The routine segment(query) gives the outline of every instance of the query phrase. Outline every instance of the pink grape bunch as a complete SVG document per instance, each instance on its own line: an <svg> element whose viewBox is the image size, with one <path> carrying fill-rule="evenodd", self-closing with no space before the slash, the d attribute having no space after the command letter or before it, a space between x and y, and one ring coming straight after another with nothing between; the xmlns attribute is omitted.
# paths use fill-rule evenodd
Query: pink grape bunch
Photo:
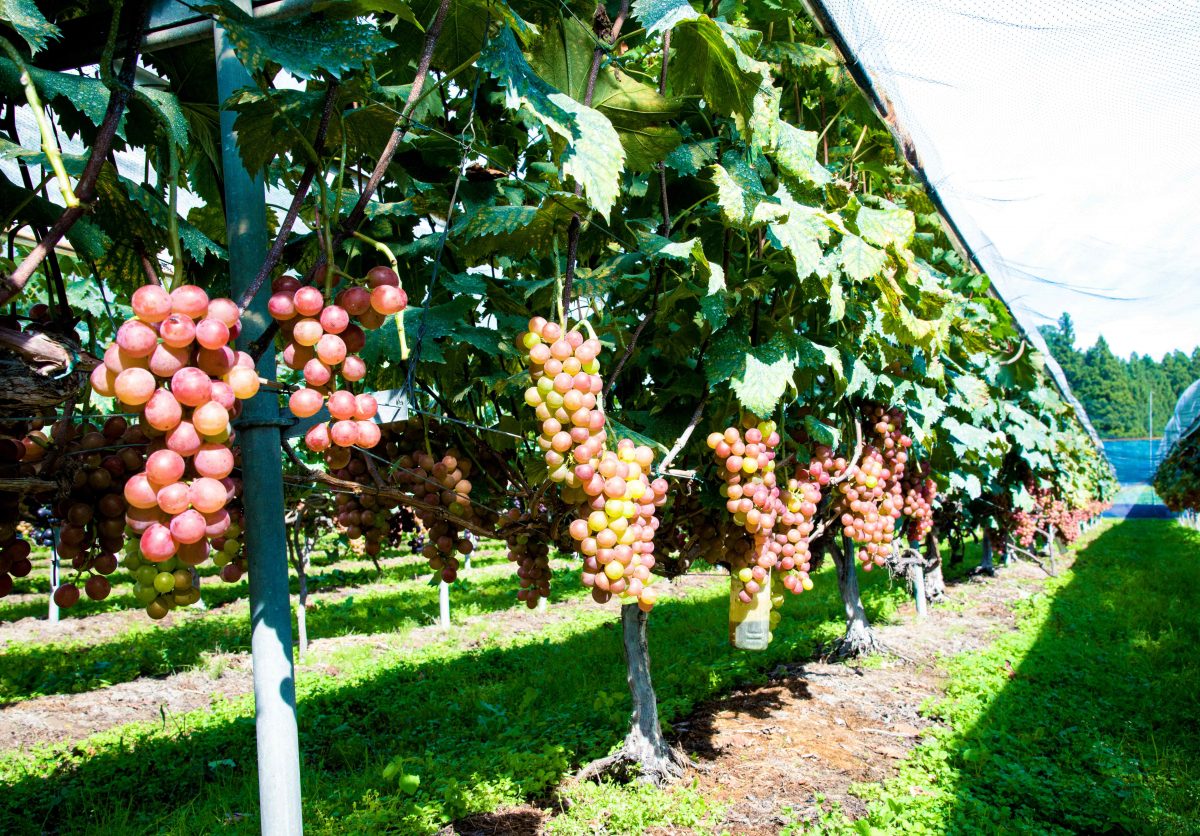
<svg viewBox="0 0 1200 836"><path fill-rule="evenodd" d="M136 550L127 546L127 554L149 565L175 561L182 570L169 590L165 578L155 578L158 595L146 605L151 618L161 618L178 603L176 591L186 600L199 595L182 589L183 575L209 558L213 539L223 537L229 550L231 518L226 506L235 496L232 420L240 413L240 401L256 395L261 383L252 358L228 345L241 330L240 311L234 302L225 298L210 299L204 289L187 284L169 292L155 284L140 287L132 296L133 318L125 322L91 378L98 395L115 396L124 411L139 414L139 426L148 439L144 469L129 476L123 488L126 525L138 538Z"/></svg>
<svg viewBox="0 0 1200 836"><path fill-rule="evenodd" d="M533 385L524 392L525 403L535 409L541 430L537 442L544 453L550 479L571 490L563 498L572 503L585 501L574 471L575 466L596 461L608 444L604 413L598 402L603 387L598 358L601 346L595 337L586 339L578 330L564 331L560 325L540 317L532 317L520 342L525 351Z"/></svg>
<svg viewBox="0 0 1200 836"><path fill-rule="evenodd" d="M813 583L809 575L811 568L811 556L809 543L815 527L814 519L822 497L820 482L811 478L811 462L809 468L797 468L796 473L788 482L780 497L781 511L778 524L783 529L774 536L780 548L777 567L781 585L788 591L794 594L812 590Z"/></svg>
<svg viewBox="0 0 1200 836"><path fill-rule="evenodd" d="M896 525L902 513L903 501L901 483L911 441L902 431L904 420L901 413L877 405L866 409L866 420L871 421L871 430L878 438L878 442L864 444L858 464L851 469L847 478L837 486L840 495L834 509L841 521L843 533L859 546L857 556L865 571L884 564L891 551Z"/></svg>
<svg viewBox="0 0 1200 836"><path fill-rule="evenodd" d="M650 584L654 564L654 536L660 523L654 512L666 502L668 485L664 478L650 479L654 456L650 447L636 445L631 439L621 439L615 451L605 449L594 464L590 461L576 465L573 473L585 498L580 507L580 516L570 523L569 532L584 557L581 578L597 603L605 603L614 595L635 598L641 611L649 612L656 602L657 592Z"/></svg>
<svg viewBox="0 0 1200 836"><path fill-rule="evenodd" d="M783 550L783 544L776 539L775 526L784 509L775 471L775 449L781 440L773 421L761 421L748 413L742 418L742 429L729 427L723 432L712 432L707 439L707 445L712 450L722 484L720 491L733 522L753 538L753 548L730 553L731 572L742 585L738 593L740 599L748 605L765 588Z"/></svg>
<svg viewBox="0 0 1200 836"><path fill-rule="evenodd" d="M923 542L933 529L934 524L933 511L933 503L937 494L936 484L929 476L930 466L926 461L913 472L909 473L902 484L903 494L902 515L907 518L905 530L909 543L915 546Z"/></svg>
<svg viewBox="0 0 1200 836"><path fill-rule="evenodd" d="M368 369L358 353L365 347L365 330L379 329L389 315L401 313L407 306L407 297L394 270L383 266L370 269L365 286L351 285L339 291L331 304L319 287L302 285L298 279L287 275L274 280L268 308L286 342L283 352L285 365L303 373L305 384L289 397L289 408L297 418L309 418L328 405L332 421L314 425L305 435L305 444L310 451L328 453L330 468L337 469L349 462L348 447L372 448L380 442L380 429L373 421L378 409L373 396L354 394L347 385L364 379Z"/></svg>

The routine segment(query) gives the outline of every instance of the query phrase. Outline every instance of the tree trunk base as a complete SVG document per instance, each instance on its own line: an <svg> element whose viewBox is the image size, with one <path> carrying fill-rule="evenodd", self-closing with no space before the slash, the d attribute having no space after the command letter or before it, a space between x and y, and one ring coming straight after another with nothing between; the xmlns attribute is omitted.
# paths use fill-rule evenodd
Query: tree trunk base
<svg viewBox="0 0 1200 836"><path fill-rule="evenodd" d="M845 635L835 643L825 658L830 661L841 661L876 654L882 654L890 652L886 645L880 640L868 624L851 623L847 628Z"/></svg>
<svg viewBox="0 0 1200 836"><path fill-rule="evenodd" d="M690 763L686 754L680 749L664 745L659 748L644 738L630 734L618 751L608 756L593 761L581 769L575 777L575 781L610 779L622 783L638 782L661 787L677 780L683 775Z"/></svg>

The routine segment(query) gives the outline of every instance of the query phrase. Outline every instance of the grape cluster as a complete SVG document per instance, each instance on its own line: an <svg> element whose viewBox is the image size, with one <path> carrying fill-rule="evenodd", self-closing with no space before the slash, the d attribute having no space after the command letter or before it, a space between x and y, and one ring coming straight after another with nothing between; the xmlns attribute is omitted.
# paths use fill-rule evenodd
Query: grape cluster
<svg viewBox="0 0 1200 836"><path fill-rule="evenodd" d="M517 572L520 588L517 594L518 600L523 601L531 610L537 606L539 599L548 597L552 572L549 565L549 544L542 539L532 538L526 533L515 529L504 537L508 548L507 556L508 560L517 564ZM525 516L519 508L513 508L506 514L507 524L516 524L522 522Z"/></svg>
<svg viewBox="0 0 1200 836"><path fill-rule="evenodd" d="M367 273L366 286L352 285L340 290L331 305L318 287L302 285L296 278L284 275L273 282L268 308L286 342L282 355L288 368L302 372L306 385L292 392L288 407L299 419L315 415L327 403L332 421L314 425L304 437L307 448L317 453L354 446L371 449L380 442L380 429L373 421L378 406L372 395L356 395L347 388L338 388L338 375L345 384L363 380L368 369L358 354L365 345L365 331L379 328L389 315L404 311L408 300L395 272L387 267L374 267ZM332 468L343 467L349 457L335 453Z"/></svg>
<svg viewBox="0 0 1200 836"><path fill-rule="evenodd" d="M527 353L527 359L533 385L524 392L525 402L535 410L542 429L537 441L543 451L551 480L575 489L576 501L584 501L578 490L582 484L574 473L574 466L596 461L606 446L605 416L597 400L603 388L598 359L601 344L594 338L585 339L578 330L565 331L557 324L538 316L530 320L521 342Z"/></svg>
<svg viewBox="0 0 1200 836"><path fill-rule="evenodd" d="M913 472L909 472L902 483L903 495L902 513L907 519L906 532L909 543L915 546L923 542L933 529L933 503L937 493L936 484L929 476L930 467L928 462L924 462Z"/></svg>
<svg viewBox="0 0 1200 836"><path fill-rule="evenodd" d="M244 352L235 352L228 343L240 332L240 310L230 299L210 299L203 289L188 284L168 292L155 284L140 287L131 297L135 317L125 322L91 378L98 395L115 396L126 411L139 414L139 427L149 440L144 468L131 474L123 486L126 524L138 538L137 547L126 546L127 564L139 581L153 569L157 574L152 584L140 584L140 597L152 618L161 618L174 606L193 602L200 597L194 574L184 567L197 567L211 556L214 541L221 541L220 555L235 555L240 547L230 529L234 524L227 505L238 492L232 474L236 463L231 422L241 411L240 401L255 396L261 384L252 358ZM166 566L171 561L178 565L173 587L166 589ZM229 581L240 575L238 566L227 561L221 575ZM184 573L193 579L182 589ZM146 602L152 588L159 596Z"/></svg>
<svg viewBox="0 0 1200 836"><path fill-rule="evenodd" d="M20 536L14 522L0 522L0 598L9 595L13 588L13 579L27 577L33 568L29 558L31 547L29 541ZM14 515L5 519L15 519Z"/></svg>
<svg viewBox="0 0 1200 836"><path fill-rule="evenodd" d="M636 445L631 439L621 439L616 451L604 450L597 461L577 464L573 471L585 499L580 505L580 516L570 523L569 533L584 556L582 580L598 603L605 603L615 594L636 598L640 608L648 613L656 601L657 593L649 584L654 564L654 535L660 524L654 512L666 502L667 486L665 478L649 479L654 453L649 447Z"/></svg>
<svg viewBox="0 0 1200 836"><path fill-rule="evenodd" d="M1080 536L1082 523L1107 507L1106 503L1094 501L1085 506L1075 507L1057 496L1053 488L1042 488L1030 482L1025 489L1035 504L1032 511L1017 510L1011 516L1012 535L1021 546L1028 548L1033 544L1039 530L1048 531L1052 525L1058 537L1068 544L1073 543Z"/></svg>
<svg viewBox="0 0 1200 836"><path fill-rule="evenodd" d="M838 486L839 496L834 509L842 525L843 533L859 546L857 556L867 572L875 565L883 566L890 552L896 524L901 515L904 504L901 483L911 441L902 431L904 419L900 411L876 405L867 409L865 419L872 422L871 429L878 439L873 443L864 444L859 462Z"/></svg>
<svg viewBox="0 0 1200 836"><path fill-rule="evenodd" d="M798 468L795 475L788 481L787 488L781 494L782 513L778 516L784 530L774 536L780 548L777 571L773 580L793 594L811 590L813 586L809 573L811 569L811 556L809 543L815 527L814 519L822 497L820 480L811 477L811 462L809 468Z"/></svg>
<svg viewBox="0 0 1200 836"><path fill-rule="evenodd" d="M25 439L27 463L32 463L39 478L50 479L58 475L63 493L52 502L37 509L36 516L42 527L40 541L42 545L53 545L53 528L59 528L57 553L76 572L71 580L62 583L54 590L54 600L60 607L69 608L79 601L82 590L91 600L104 600L112 590L108 577L118 566L117 556L125 542L125 514L128 508L122 491L128 476L142 468L147 439L140 427L130 425L123 417L113 416L100 429L91 423L78 424L65 419L55 422L48 439L43 433L32 433Z"/></svg>
<svg viewBox="0 0 1200 836"><path fill-rule="evenodd" d="M338 494L334 521L356 550L361 542L362 552L372 558L378 556L391 531L392 509L377 496L369 494ZM369 471L365 457L361 453L351 456L346 464L334 473L338 478L367 484L369 480Z"/></svg>
<svg viewBox="0 0 1200 836"><path fill-rule="evenodd" d="M422 549L422 554L435 572L439 572L443 581L453 583L457 578L460 560L474 550L475 542L460 525L445 518L446 513L469 522L475 518L475 508L470 501L472 462L452 447L439 459L424 451L400 458L397 463L400 469L397 475L400 485L411 493L416 500L438 506L438 510L415 509L415 513L428 534L428 541Z"/></svg>

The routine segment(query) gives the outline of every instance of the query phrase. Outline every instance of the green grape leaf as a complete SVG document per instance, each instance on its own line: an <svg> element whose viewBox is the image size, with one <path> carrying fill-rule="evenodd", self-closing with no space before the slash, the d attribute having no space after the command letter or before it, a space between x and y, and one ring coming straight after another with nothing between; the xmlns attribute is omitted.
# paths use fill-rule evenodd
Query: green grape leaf
<svg viewBox="0 0 1200 836"><path fill-rule="evenodd" d="M607 219L620 192L620 176L624 168L625 152L615 129L604 115L550 86L533 71L522 52L510 27L506 26L488 44L477 64L507 89L506 103L510 110L524 110L553 134L566 140L567 148L562 161L563 172L581 184L590 206Z"/></svg>
<svg viewBox="0 0 1200 836"><path fill-rule="evenodd" d="M635 0L632 5L633 14L642 24L645 29L647 39L658 33L671 30L679 23L697 19L701 15L685 0Z"/></svg>
<svg viewBox="0 0 1200 836"><path fill-rule="evenodd" d="M856 280L861 281L868 279L882 271L886 263L886 253L869 245L861 238L851 233L847 233L843 237L838 250L838 262L847 275Z"/></svg>
<svg viewBox="0 0 1200 836"><path fill-rule="evenodd" d="M687 142L680 145L667 155L664 161L666 166L686 177L691 177L697 174L702 168L715 160L718 149L718 140L714 138L697 142Z"/></svg>
<svg viewBox="0 0 1200 836"><path fill-rule="evenodd" d="M31 66L28 70L36 88L45 103L58 109L68 108L80 113L94 125L99 126L103 120L108 106L109 91L100 80L67 73L54 72ZM25 99L17 66L6 58L0 57L0 92L14 99ZM124 118L118 134L123 137Z"/></svg>
<svg viewBox="0 0 1200 836"><path fill-rule="evenodd" d="M164 127L173 144L182 151L186 151L189 145L189 128L188 121L178 99L173 93L153 87L136 87L135 92L136 98L147 106Z"/></svg>
<svg viewBox="0 0 1200 836"><path fill-rule="evenodd" d="M836 449L840 442L841 434L837 428L823 422L810 414L806 414L804 418L804 426L809 436L817 443Z"/></svg>
<svg viewBox="0 0 1200 836"><path fill-rule="evenodd" d="M727 221L731 224L746 229L771 221L785 214L780 198L765 194L761 180L751 167L737 154L731 152L724 155L721 163L710 167L712 178L718 189L717 200Z"/></svg>
<svg viewBox="0 0 1200 836"><path fill-rule="evenodd" d="M752 58L745 53L735 37L733 28L716 22L703 14L692 20L684 21L675 26L672 37L672 50L677 60L670 61L668 68L670 88L676 96L699 96L718 113L750 120L753 115L755 97L761 88L769 85L769 65Z"/></svg>
<svg viewBox="0 0 1200 836"><path fill-rule="evenodd" d="M36 53L44 48L49 39L57 39L61 34L60 30L45 18L33 0L0 0L0 20L13 28L28 44L32 53Z"/></svg>
<svg viewBox="0 0 1200 836"><path fill-rule="evenodd" d="M788 65L794 69L813 67L835 66L840 63L835 52L826 48L799 42L776 40L764 45L761 53L764 59L772 63Z"/></svg>
<svg viewBox="0 0 1200 836"><path fill-rule="evenodd" d="M314 16L284 19L260 19L252 17L230 0L214 0L198 9L210 13L227 34L239 59L246 67L256 71L263 71L273 62L298 78L311 79L322 70L337 79L351 71L365 66L375 54L385 51L392 45L374 26L355 19L324 19Z"/></svg>
<svg viewBox="0 0 1200 836"><path fill-rule="evenodd" d="M415 15L408 3L403 0L318 0L311 5L314 12L330 12L342 17L360 17L372 14L390 14L413 25L424 33L424 27Z"/></svg>
<svg viewBox="0 0 1200 836"><path fill-rule="evenodd" d="M832 181L832 174L818 162L816 154L819 140L816 132L801 130L786 122L781 120L775 152L775 161L784 172L800 180L822 186Z"/></svg>
<svg viewBox="0 0 1200 836"><path fill-rule="evenodd" d="M863 239L881 247L892 245L905 248L910 243L915 232L915 217L909 210L900 208L876 209L861 206L856 216L856 224Z"/></svg>

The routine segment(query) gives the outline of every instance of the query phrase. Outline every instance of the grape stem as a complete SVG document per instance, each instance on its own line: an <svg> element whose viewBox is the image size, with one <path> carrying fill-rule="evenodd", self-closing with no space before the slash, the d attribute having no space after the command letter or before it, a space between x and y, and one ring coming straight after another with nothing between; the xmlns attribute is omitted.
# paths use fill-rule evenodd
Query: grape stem
<svg viewBox="0 0 1200 836"><path fill-rule="evenodd" d="M861 456L863 448L863 439L862 435L861 422L856 419L853 421L856 434L856 446L851 460L843 472L837 476L833 477L829 480L829 485L836 485L848 479L852 474Z"/></svg>
<svg viewBox="0 0 1200 836"><path fill-rule="evenodd" d="M708 392L705 392L695 409L688 425L678 438L674 445L660 464L658 468L659 472L665 472L687 443L698 425L703 415L703 411L708 399Z"/></svg>
<svg viewBox="0 0 1200 836"><path fill-rule="evenodd" d="M32 275L64 236L85 213L86 209L96 197L96 185L115 138L118 126L132 92L138 54L145 34L151 3L144 2L140 4L138 25L128 44L127 52L123 60L119 78L109 99L106 112L93 142L91 153L75 188L76 206L67 206L47 233L10 274L0 276L0 306L5 304L22 292ZM114 36L118 27L113 23ZM120 13L114 10L114 17Z"/></svg>
<svg viewBox="0 0 1200 836"><path fill-rule="evenodd" d="M243 314L280 260L287 240L294 225L319 167L311 161L303 171L295 189L295 193L274 241L258 273L239 301L239 310ZM327 89L321 119L313 146L319 153L322 149L335 102L338 88L337 82L331 81Z"/></svg>
<svg viewBox="0 0 1200 836"><path fill-rule="evenodd" d="M598 42L594 49L583 102L584 107L591 107L601 64L604 56L619 37L620 33L629 11L629 0L622 0L618 14L609 27L607 13L604 6L598 3L593 19L593 29L598 37ZM567 260L562 293L562 309L569 314L572 298L572 287L577 263L579 238L581 231L581 216L574 212L568 229ZM582 193L583 183L577 180L574 191L576 197Z"/></svg>
<svg viewBox="0 0 1200 836"><path fill-rule="evenodd" d="M17 68L21 85L38 126L43 153L58 182L65 204L69 209L77 207L81 204L73 190L63 162L60 148L31 75L18 50L6 39L0 37L0 46Z"/></svg>

